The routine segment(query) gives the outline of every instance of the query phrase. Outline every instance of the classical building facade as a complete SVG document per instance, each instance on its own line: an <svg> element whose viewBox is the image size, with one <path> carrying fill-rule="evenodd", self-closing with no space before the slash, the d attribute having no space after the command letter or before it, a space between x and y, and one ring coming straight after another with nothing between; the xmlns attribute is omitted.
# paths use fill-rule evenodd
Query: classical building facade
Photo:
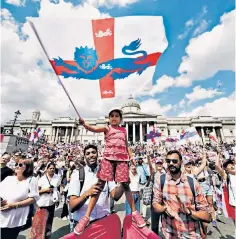
<svg viewBox="0 0 236 239"><path fill-rule="evenodd" d="M187 117L165 117L161 115L142 113L139 103L131 96L130 96L121 108L123 112L123 119L122 126L126 127L128 140L131 142L145 142L147 131L150 125L156 124L162 134L161 139L163 141L168 137L176 137L181 131L191 127L195 127L203 141L205 143L209 142L209 133L214 132L219 140L226 142L232 142L235 138L236 134L235 129L235 117L213 117L209 116ZM104 143L104 133L94 133L90 132L80 125L78 124L77 120L69 117L62 117L51 120L45 120L41 119L40 111L34 111L32 115L32 119L17 121L14 127L14 134L17 134L21 136L26 135L33 131L34 129L39 127L44 133L46 139L53 142L65 142L69 143L74 141L85 143ZM108 123L108 116L97 118L85 118L85 121L90 124L97 127L102 126ZM5 135L11 128L12 130L13 121L9 121L4 126Z"/></svg>

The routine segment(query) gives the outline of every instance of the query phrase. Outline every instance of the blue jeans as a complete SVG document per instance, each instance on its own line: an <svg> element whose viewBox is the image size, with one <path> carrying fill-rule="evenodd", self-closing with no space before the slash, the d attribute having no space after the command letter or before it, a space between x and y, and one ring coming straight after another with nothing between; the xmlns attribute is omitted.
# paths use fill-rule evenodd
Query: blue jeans
<svg viewBox="0 0 236 239"><path fill-rule="evenodd" d="M133 197L135 206L137 211L140 212L140 195L138 194L134 194L132 195ZM126 215L131 214L131 208L127 200L127 198L125 204Z"/></svg>

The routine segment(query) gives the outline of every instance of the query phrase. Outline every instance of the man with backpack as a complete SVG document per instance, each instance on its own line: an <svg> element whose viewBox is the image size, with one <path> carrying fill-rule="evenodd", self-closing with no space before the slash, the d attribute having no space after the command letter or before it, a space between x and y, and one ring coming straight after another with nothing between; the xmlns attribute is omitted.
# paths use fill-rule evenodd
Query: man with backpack
<svg viewBox="0 0 236 239"><path fill-rule="evenodd" d="M94 185L97 183L97 178L96 176L98 168L98 151L96 145L87 145L84 149L84 154L86 165L85 167L81 167L77 169L72 173L69 187L68 191L69 203L72 214L72 223L74 227L78 222L84 215L87 209L89 202L90 196L98 194L99 190L98 186ZM97 203L95 207L92 212L90 219L90 223L94 221L102 218L110 214L109 195L114 198L115 202L119 200L123 194L124 191L122 186L118 184L118 187L113 180L113 182L108 182L101 193Z"/></svg>
<svg viewBox="0 0 236 239"><path fill-rule="evenodd" d="M167 169L167 173L157 178L153 189L154 193L153 202L153 207L156 212L162 214L162 231L165 239L197 239L206 238L202 230L201 222L210 222L211 218L208 204L199 183L192 177L188 176L181 172L182 160L182 156L179 151L173 150L168 152L166 157Z"/></svg>

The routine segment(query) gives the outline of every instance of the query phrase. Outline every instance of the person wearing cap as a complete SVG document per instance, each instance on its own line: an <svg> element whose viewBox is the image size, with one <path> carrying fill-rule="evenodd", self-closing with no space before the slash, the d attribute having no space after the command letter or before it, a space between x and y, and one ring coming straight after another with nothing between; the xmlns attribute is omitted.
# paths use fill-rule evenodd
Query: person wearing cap
<svg viewBox="0 0 236 239"><path fill-rule="evenodd" d="M193 173L193 167L194 163L192 159L191 158L187 156L183 156L183 157L184 173L189 176L194 176Z"/></svg>
<svg viewBox="0 0 236 239"><path fill-rule="evenodd" d="M229 196L229 200L228 201L229 205L228 209L230 207L232 211L232 215L230 215L231 218L235 220L235 216L236 210L235 211L236 203L236 174L235 163L234 161L229 159L224 161L223 164L223 169L221 166L221 162L222 156L220 151L219 153L216 162L216 170L217 170L224 181L224 183L223 187L226 186L228 191Z"/></svg>
<svg viewBox="0 0 236 239"><path fill-rule="evenodd" d="M123 186L125 192L126 198L132 210L132 219L136 224L140 228L144 227L146 224L139 212L137 210L135 206L134 200L129 186L129 168L128 164L131 160L133 164L133 156L131 151L128 146L127 137L127 133L125 128L120 126L122 119L122 111L118 109L114 109L109 112L109 126L97 127L92 126L88 124L81 118L79 120L80 124L81 124L88 130L95 133L104 133L105 137L105 146L103 154L103 158L100 165L97 175L98 181L96 185L98 186L98 192L96 195L92 195L89 202L85 215L81 219L76 226L73 232L78 235L82 234L87 226L89 225L90 219L91 214L107 181L113 181L115 178L115 181Z"/></svg>

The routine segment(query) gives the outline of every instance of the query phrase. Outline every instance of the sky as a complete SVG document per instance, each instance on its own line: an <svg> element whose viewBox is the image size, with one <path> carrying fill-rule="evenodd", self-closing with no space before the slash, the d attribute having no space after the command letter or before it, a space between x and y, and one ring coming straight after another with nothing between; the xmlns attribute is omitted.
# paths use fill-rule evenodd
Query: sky
<svg viewBox="0 0 236 239"><path fill-rule="evenodd" d="M132 92L141 106L142 112L167 116L212 116L216 117L229 116L234 116L235 100L235 8L233 0L224 1L220 0L209 1L201 0L196 1L182 0L67 0L3 0L1 7L1 123L14 119L14 111L21 110L20 120L31 119L33 110L40 110L42 119L50 120L59 117L77 117L75 112L67 97L58 81L27 20L59 19L61 21L71 18L82 18L94 19L110 17L137 16L162 16L165 28L166 38L168 42L168 46L152 70L140 76L134 75L130 78L122 80L120 90L124 94L111 99L100 99L99 94L94 89L98 82L89 82L85 80L65 79L64 83L81 116L85 118L90 117L98 118L108 114L109 110L115 107L120 107ZM150 90L141 89L134 93L134 87L141 84L146 78L152 80L152 86ZM156 29L151 24L147 24L145 31L146 36L151 35ZM150 42L149 48L156 42Z"/></svg>

